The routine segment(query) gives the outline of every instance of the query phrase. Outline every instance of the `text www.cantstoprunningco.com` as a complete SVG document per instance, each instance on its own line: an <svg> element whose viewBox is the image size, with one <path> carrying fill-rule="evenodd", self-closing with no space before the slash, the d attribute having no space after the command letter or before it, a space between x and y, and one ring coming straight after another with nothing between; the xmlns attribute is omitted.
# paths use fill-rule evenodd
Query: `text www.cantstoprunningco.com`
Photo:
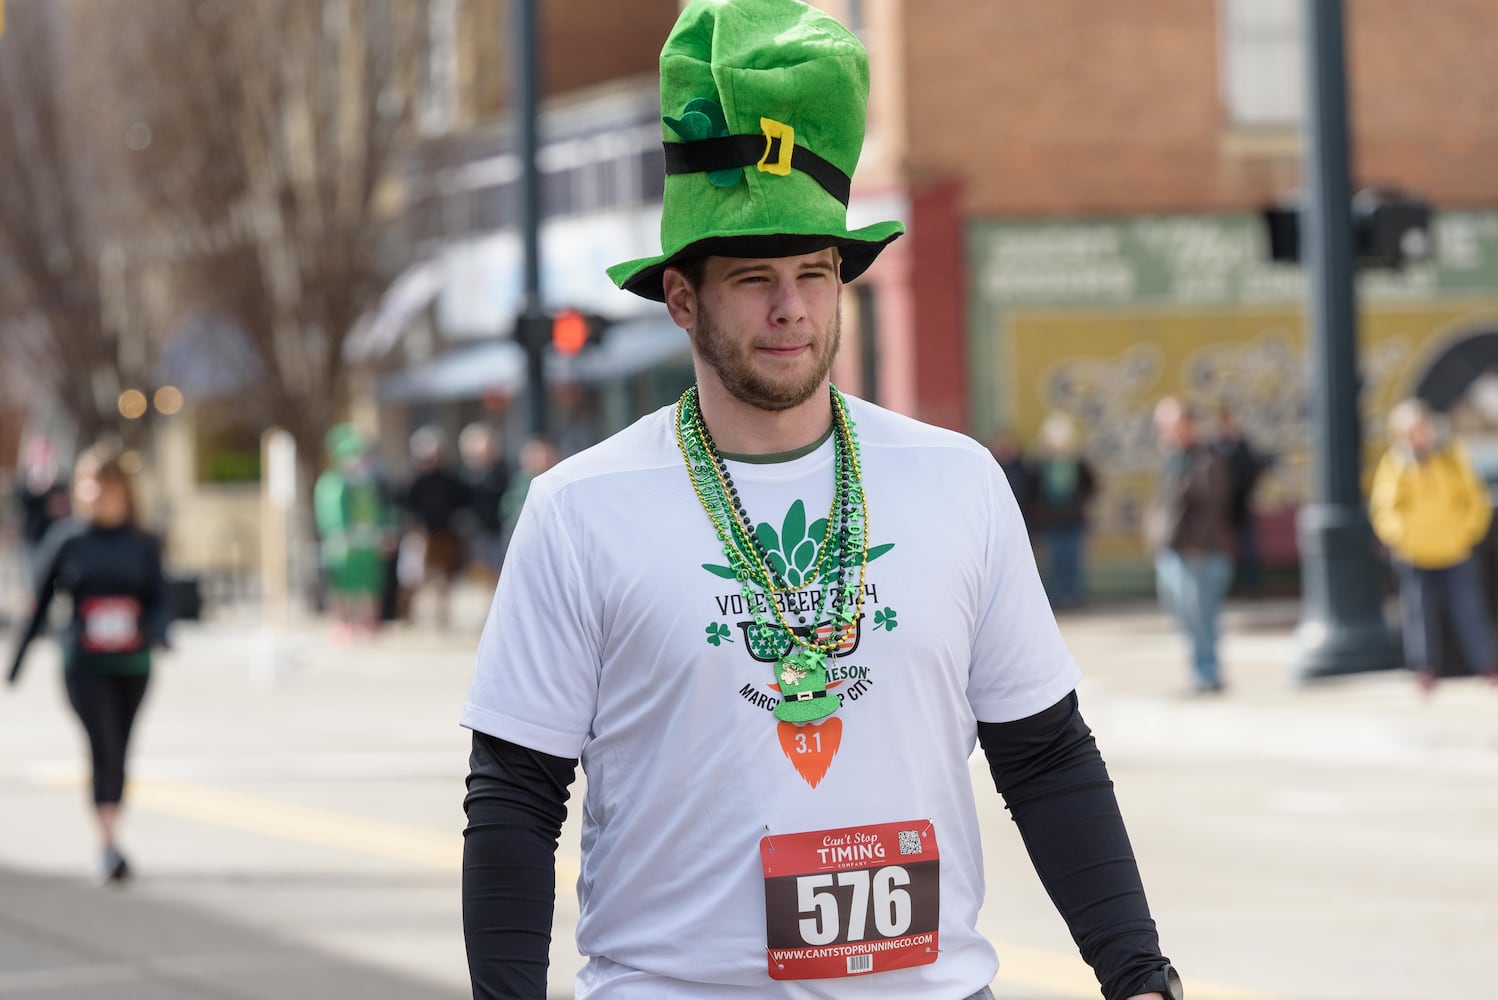
<svg viewBox="0 0 1498 1000"><path fill-rule="evenodd" d="M899 938L852 944L811 948L771 950L771 957L778 962L867 954L912 946L931 944L934 934L926 933Z"/></svg>

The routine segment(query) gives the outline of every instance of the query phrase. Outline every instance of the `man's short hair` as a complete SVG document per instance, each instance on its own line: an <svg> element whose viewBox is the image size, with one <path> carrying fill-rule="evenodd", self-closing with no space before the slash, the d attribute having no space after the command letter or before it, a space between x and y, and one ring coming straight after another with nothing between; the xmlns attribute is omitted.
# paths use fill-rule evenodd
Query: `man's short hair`
<svg viewBox="0 0 1498 1000"><path fill-rule="evenodd" d="M681 272L691 288L695 291L699 291L705 278L707 257L703 256L693 256L674 262L670 266Z"/></svg>

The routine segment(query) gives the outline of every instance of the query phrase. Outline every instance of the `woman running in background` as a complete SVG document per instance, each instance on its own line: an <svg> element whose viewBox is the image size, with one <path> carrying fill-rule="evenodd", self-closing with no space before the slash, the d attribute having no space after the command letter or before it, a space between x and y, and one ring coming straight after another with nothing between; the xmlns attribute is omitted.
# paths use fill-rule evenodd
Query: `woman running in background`
<svg viewBox="0 0 1498 1000"><path fill-rule="evenodd" d="M117 841L128 740L150 676L152 646L165 647L169 615L158 540L137 527L132 486L115 453L93 448L78 459L73 480L74 516L52 526L43 542L37 563L34 610L15 652L8 678L13 685L18 679L28 645L42 631L55 592L67 592L73 601L72 619L60 638L67 695L87 735L92 758L92 794L101 847L101 875L105 881L119 883L130 877L130 869Z"/></svg>

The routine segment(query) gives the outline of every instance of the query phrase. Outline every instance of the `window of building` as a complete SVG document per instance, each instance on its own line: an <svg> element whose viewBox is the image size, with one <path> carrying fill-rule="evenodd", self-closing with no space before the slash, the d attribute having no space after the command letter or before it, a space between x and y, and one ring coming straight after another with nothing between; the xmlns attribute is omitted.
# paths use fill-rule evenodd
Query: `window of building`
<svg viewBox="0 0 1498 1000"><path fill-rule="evenodd" d="M257 419L262 416L251 403L237 397L205 401L198 405L194 425L195 480L200 483L218 485L257 482L261 475L261 428L270 424Z"/></svg>
<svg viewBox="0 0 1498 1000"><path fill-rule="evenodd" d="M1301 120L1304 90L1303 39L1299 0L1219 0L1221 71L1223 97L1231 126L1252 129L1295 128Z"/></svg>

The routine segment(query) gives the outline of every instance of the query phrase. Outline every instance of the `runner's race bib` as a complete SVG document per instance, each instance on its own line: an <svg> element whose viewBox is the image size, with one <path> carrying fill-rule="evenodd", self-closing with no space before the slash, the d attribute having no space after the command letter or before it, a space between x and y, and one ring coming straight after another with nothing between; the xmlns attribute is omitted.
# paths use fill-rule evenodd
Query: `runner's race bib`
<svg viewBox="0 0 1498 1000"><path fill-rule="evenodd" d="M83 626L81 644L84 651L100 653L116 653L134 651L140 647L140 621L142 606L138 600L128 597L95 597L82 600L80 611Z"/></svg>
<svg viewBox="0 0 1498 1000"><path fill-rule="evenodd" d="M774 980L822 979L869 974L933 963L938 955L939 899L939 854L933 825L922 820L764 837L759 844L765 879L768 970Z"/></svg>

